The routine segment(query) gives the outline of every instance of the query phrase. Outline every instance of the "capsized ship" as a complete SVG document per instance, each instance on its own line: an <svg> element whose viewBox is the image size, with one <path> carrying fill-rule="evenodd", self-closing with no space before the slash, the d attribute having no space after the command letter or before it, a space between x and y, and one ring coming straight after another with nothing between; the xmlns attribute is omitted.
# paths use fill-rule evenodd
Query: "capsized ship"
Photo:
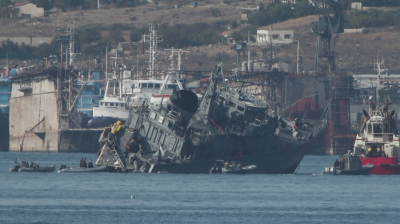
<svg viewBox="0 0 400 224"><path fill-rule="evenodd" d="M113 128L105 128L100 138L101 147L99 151L96 163L97 166L105 165L111 170L142 172L196 173L207 173L217 159L228 160L240 152L242 165L257 165L256 173L293 173L303 157L312 141L317 138L327 124L326 110L320 120L296 119L278 117L275 112L266 113L269 109L266 102L252 95L242 92L240 87L230 87L223 76L223 65L218 63L210 77L210 83L199 101L197 96L193 92L186 90L177 91L163 104L150 105L145 103L136 110L132 109L132 116L126 125L122 126L117 122Z"/></svg>

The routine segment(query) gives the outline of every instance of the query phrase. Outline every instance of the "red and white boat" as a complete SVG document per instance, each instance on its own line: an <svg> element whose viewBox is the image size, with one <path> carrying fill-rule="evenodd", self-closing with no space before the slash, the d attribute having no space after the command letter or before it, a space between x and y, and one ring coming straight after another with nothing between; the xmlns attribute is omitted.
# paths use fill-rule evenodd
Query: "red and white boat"
<svg viewBox="0 0 400 224"><path fill-rule="evenodd" d="M375 109L375 103L371 101L370 106L370 114L363 110L365 121L361 129L354 142L354 154L358 155L363 165L371 164L376 167L369 173L374 174L400 174L400 166L399 139L398 130L394 118L395 111L389 109L390 102L386 102L383 109L379 109L379 105ZM379 94L381 88L380 87L380 64L378 64L378 73L377 102L381 102ZM372 101L372 97L369 98Z"/></svg>

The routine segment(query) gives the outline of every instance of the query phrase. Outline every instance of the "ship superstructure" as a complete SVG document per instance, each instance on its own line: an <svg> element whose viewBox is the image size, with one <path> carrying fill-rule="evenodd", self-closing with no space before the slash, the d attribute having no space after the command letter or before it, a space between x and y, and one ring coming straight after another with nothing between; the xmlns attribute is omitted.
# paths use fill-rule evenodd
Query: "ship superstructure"
<svg viewBox="0 0 400 224"><path fill-rule="evenodd" d="M253 164L257 166L257 173L293 173L303 157L309 145L327 124L326 114L319 120L296 119L279 117L275 112L268 113L268 104L264 101L243 91L240 86L232 87L227 83L236 81L226 81L223 75L222 64L218 64L211 74L210 82L199 103L196 94L187 90L181 90L174 93L165 104L160 104L156 106L145 103L138 109L132 111L131 118L125 126L116 123L113 128L105 128L100 140L101 146L96 163L98 165L106 165L112 170L144 172L204 173L208 173L216 159L228 160L240 152L243 165Z"/></svg>

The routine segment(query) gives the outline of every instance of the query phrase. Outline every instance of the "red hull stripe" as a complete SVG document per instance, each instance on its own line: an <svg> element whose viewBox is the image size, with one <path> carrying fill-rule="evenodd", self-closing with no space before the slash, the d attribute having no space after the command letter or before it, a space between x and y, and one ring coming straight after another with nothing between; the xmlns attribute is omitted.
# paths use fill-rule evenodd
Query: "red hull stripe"
<svg viewBox="0 0 400 224"><path fill-rule="evenodd" d="M370 157L359 157L361 161L362 165L372 164L376 167L369 173L374 174L388 174L386 175L395 174L400 174L400 167L382 167L381 164L397 165L399 163L399 159L395 157L378 157L374 158Z"/></svg>

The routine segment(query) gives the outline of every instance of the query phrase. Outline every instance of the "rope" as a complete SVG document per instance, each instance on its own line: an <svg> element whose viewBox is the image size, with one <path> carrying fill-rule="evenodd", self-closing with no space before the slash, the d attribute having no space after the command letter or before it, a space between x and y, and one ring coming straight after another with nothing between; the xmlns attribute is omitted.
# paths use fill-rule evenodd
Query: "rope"
<svg viewBox="0 0 400 224"><path fill-rule="evenodd" d="M221 133L222 135L223 133L223 132L222 128L215 123L211 118L211 117L207 115L207 116L218 129L219 127L219 129Z"/></svg>
<svg viewBox="0 0 400 224"><path fill-rule="evenodd" d="M241 163L241 151L239 151L234 157L228 160L228 162L232 161L234 159L239 155L240 155L239 160L240 165Z"/></svg>
<svg viewBox="0 0 400 224"><path fill-rule="evenodd" d="M293 124L295 128L303 134L303 136L306 136L295 124L288 116L289 121Z"/></svg>

